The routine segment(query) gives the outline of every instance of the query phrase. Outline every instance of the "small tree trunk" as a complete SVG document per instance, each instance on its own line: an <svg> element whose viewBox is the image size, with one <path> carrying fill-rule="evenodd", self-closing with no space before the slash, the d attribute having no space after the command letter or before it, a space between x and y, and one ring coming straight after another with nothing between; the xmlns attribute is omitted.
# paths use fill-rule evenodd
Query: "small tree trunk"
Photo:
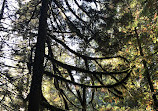
<svg viewBox="0 0 158 111"><path fill-rule="evenodd" d="M28 111L38 111L40 110L41 94L42 90L41 92L42 79L44 70L43 64L44 60L45 49L45 45L47 30L47 16L48 6L49 0L42 0L41 12L40 14L39 23L38 34L36 46L34 61L33 70L32 82L31 84L29 100Z"/></svg>
<svg viewBox="0 0 158 111"><path fill-rule="evenodd" d="M87 104L86 103L86 89L87 88L83 87L83 98L82 101L83 99L82 105L82 109L83 107L82 111L86 111Z"/></svg>
<svg viewBox="0 0 158 111"><path fill-rule="evenodd" d="M158 109L158 101L155 94L154 93L154 88L150 75L149 70L147 65L147 61L145 60L143 60L143 64L145 69L145 72L144 73L149 85L150 89L150 90L152 93L153 105L154 103L154 109L157 111ZM136 28L135 29L136 36L137 38L138 45L140 52L140 54L143 58L144 56L144 55L141 45L138 34Z"/></svg>

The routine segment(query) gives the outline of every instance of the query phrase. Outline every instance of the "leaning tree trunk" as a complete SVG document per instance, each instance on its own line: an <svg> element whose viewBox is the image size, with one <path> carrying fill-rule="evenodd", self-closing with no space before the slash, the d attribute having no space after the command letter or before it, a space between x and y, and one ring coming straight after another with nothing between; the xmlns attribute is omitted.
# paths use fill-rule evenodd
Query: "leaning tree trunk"
<svg viewBox="0 0 158 111"><path fill-rule="evenodd" d="M45 45L47 29L47 16L48 6L49 0L42 0L41 12L40 13L39 23L38 34L36 46L34 61L33 68L33 73L31 86L30 90L29 99L28 111L38 111L40 110L41 94L42 90L41 88L42 78L44 70L43 64L44 60L45 49Z"/></svg>
<svg viewBox="0 0 158 111"><path fill-rule="evenodd" d="M155 111L158 111L158 101L155 93L154 92L154 88L150 75L149 70L147 65L147 61L144 59L143 59L143 63L145 71L144 73L146 78L147 78L148 83L150 88L150 90L152 93L153 104ZM140 55L143 57L144 57L143 49L142 49L138 34L136 28L135 29L136 36L137 38L138 46L140 51Z"/></svg>
<svg viewBox="0 0 158 111"><path fill-rule="evenodd" d="M3 2L0 14L0 23L2 18L3 18L4 10L6 2L6 0L3 0Z"/></svg>

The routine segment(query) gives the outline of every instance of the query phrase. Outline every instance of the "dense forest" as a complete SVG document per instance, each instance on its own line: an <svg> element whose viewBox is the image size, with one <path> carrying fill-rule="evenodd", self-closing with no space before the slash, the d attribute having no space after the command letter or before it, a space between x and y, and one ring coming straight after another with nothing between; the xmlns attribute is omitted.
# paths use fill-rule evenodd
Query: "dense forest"
<svg viewBox="0 0 158 111"><path fill-rule="evenodd" d="M158 109L158 14L158 0L1 0L0 3L0 110L3 111L157 111Z"/></svg>

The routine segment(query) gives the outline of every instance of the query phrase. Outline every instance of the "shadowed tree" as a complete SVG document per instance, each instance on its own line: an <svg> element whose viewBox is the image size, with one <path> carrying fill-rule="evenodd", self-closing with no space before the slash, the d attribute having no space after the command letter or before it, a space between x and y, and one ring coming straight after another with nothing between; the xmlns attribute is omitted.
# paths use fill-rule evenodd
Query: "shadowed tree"
<svg viewBox="0 0 158 111"><path fill-rule="evenodd" d="M47 32L47 16L48 6L49 0L42 0L42 4L40 12L39 24L37 40L35 52L34 62L33 69L32 81L30 90L29 101L28 110L31 111L38 111L40 110L41 94L42 90L41 88L42 82L42 78L44 71L43 63L44 63L45 44Z"/></svg>
<svg viewBox="0 0 158 111"><path fill-rule="evenodd" d="M18 32L25 40L29 40L25 47L32 47L29 53L30 57L27 63L28 69L30 74L32 74L32 80L30 90L28 96L25 100L29 100L28 111L38 111L43 108L46 108L52 110L62 110L56 107L55 107L53 102L49 103L51 99L46 97L42 90L42 81L47 80L46 77L52 80L52 86L58 93L60 95L61 101L64 104L62 108L66 110L73 108L82 109L80 110L86 111L87 108L95 109L94 101L96 98L96 91L100 88L106 88L109 92L118 97L123 98L122 93L118 88L118 86L125 89L125 85L132 70L129 61L125 58L116 54L124 44L118 44L124 40L120 39L125 33L119 31L119 24L121 24L116 14L117 12L118 3L123 3L119 1L110 1L104 2L94 1L96 5L89 0L81 1L74 0L70 1L66 0L60 0L46 1L42 0L41 2L34 0L36 1L31 1L26 4L21 4L21 9L17 10L16 16L18 19L14 21L15 25L13 31ZM119 68L114 68L110 65L104 65L107 61L111 60L116 61L122 61L123 66ZM73 47L72 49L71 44L79 44ZM37 38L37 44L36 41L36 36ZM75 47L78 49L76 51Z"/></svg>
<svg viewBox="0 0 158 111"><path fill-rule="evenodd" d="M63 88L69 89L70 92L78 98L78 100L82 107L81 110L86 111L88 102L86 101L88 89L97 88L109 88L109 91L111 91L110 88L114 88L116 92L119 92L115 87L124 83L128 78L132 68L127 68L126 70L120 71L114 71L110 72L105 70L101 64L97 61L108 59L119 58L123 60L128 63L126 59L120 56L112 57L100 57L102 58L95 57L91 57L87 55L79 53L71 49L61 40L54 34L55 32L63 34L59 38L62 37L65 41L67 37L63 33L67 33L67 31L71 31L69 36L74 36L70 34L75 34L74 37L78 39L84 40L87 45L84 46L86 49L88 44L94 39L99 43L100 36L96 35L101 33L91 29L95 27L95 24L88 20L84 20L84 16L82 17L78 16L74 11L66 0L65 1L68 9L79 21L73 21L68 17L66 13L67 9L63 5L61 2L54 0L50 5L48 1L42 1L42 3L39 22L39 26L37 38L37 42L35 46L35 53L33 65L33 74L30 92L29 97L29 105L28 109L31 111L35 111L40 109L41 97L43 97L41 88L42 82L42 78L43 74L47 74L45 75L54 78L54 84L55 88L59 91L65 105L65 109L69 109L68 101L71 105L77 106L71 102L68 98ZM82 59L85 65L79 67L66 64L56 59L57 58L53 51L52 52L52 47L54 43L53 40L57 44L62 46L66 52L68 51L77 57ZM44 64L44 55L45 55L45 59L49 64L51 63L53 69L50 70L46 69L44 72L43 62ZM95 67L99 67L101 71L96 71L88 66L94 61L96 65ZM110 84L105 83L103 79L111 77L115 82ZM91 14L89 9L86 16L90 16L89 20L90 19L94 19L92 14L98 14L93 9ZM47 19L48 3L50 6L50 10L49 8L50 13L49 17L48 32L47 31ZM73 72L74 70L78 76L79 74L81 81L76 82ZM76 94L71 90L74 90L70 88L74 85L81 88L76 89ZM47 40L48 54L45 54L45 42ZM65 79L62 73L65 69L65 74L71 79ZM122 75L122 79L118 80L114 75ZM85 29L81 28L86 24L90 26ZM93 101L94 92L92 90L92 97L91 101ZM81 11L87 11L83 8L80 8ZM54 15L58 12L61 16ZM90 32L90 36L85 34ZM86 81L89 81L89 84L86 84ZM101 85L95 85L96 82ZM59 22L55 20L58 18ZM99 24L101 22L96 20ZM103 17L98 18L101 20ZM58 69L62 67L62 70ZM90 80L86 79L90 77ZM78 5L76 0L75 3ZM47 67L47 62L45 65ZM67 26L69 27L62 27ZM76 26L75 23L76 22Z"/></svg>

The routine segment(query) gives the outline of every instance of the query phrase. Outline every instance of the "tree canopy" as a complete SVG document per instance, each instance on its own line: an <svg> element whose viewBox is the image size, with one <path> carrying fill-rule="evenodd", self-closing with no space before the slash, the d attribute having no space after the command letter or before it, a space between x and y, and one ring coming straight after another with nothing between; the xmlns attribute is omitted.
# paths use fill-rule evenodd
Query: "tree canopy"
<svg viewBox="0 0 158 111"><path fill-rule="evenodd" d="M154 0L149 1L145 0L64 0L24 0L17 0L13 1L9 0L4 0L1 2L0 21L0 29L1 33L0 44L0 63L1 67L0 92L0 108L3 110L50 111L65 110L80 110L84 111L95 110L101 111L110 110L114 111L135 110L158 110L158 102L157 98L158 84L158 67L157 63L158 57L158 33L157 12L158 2Z"/></svg>

